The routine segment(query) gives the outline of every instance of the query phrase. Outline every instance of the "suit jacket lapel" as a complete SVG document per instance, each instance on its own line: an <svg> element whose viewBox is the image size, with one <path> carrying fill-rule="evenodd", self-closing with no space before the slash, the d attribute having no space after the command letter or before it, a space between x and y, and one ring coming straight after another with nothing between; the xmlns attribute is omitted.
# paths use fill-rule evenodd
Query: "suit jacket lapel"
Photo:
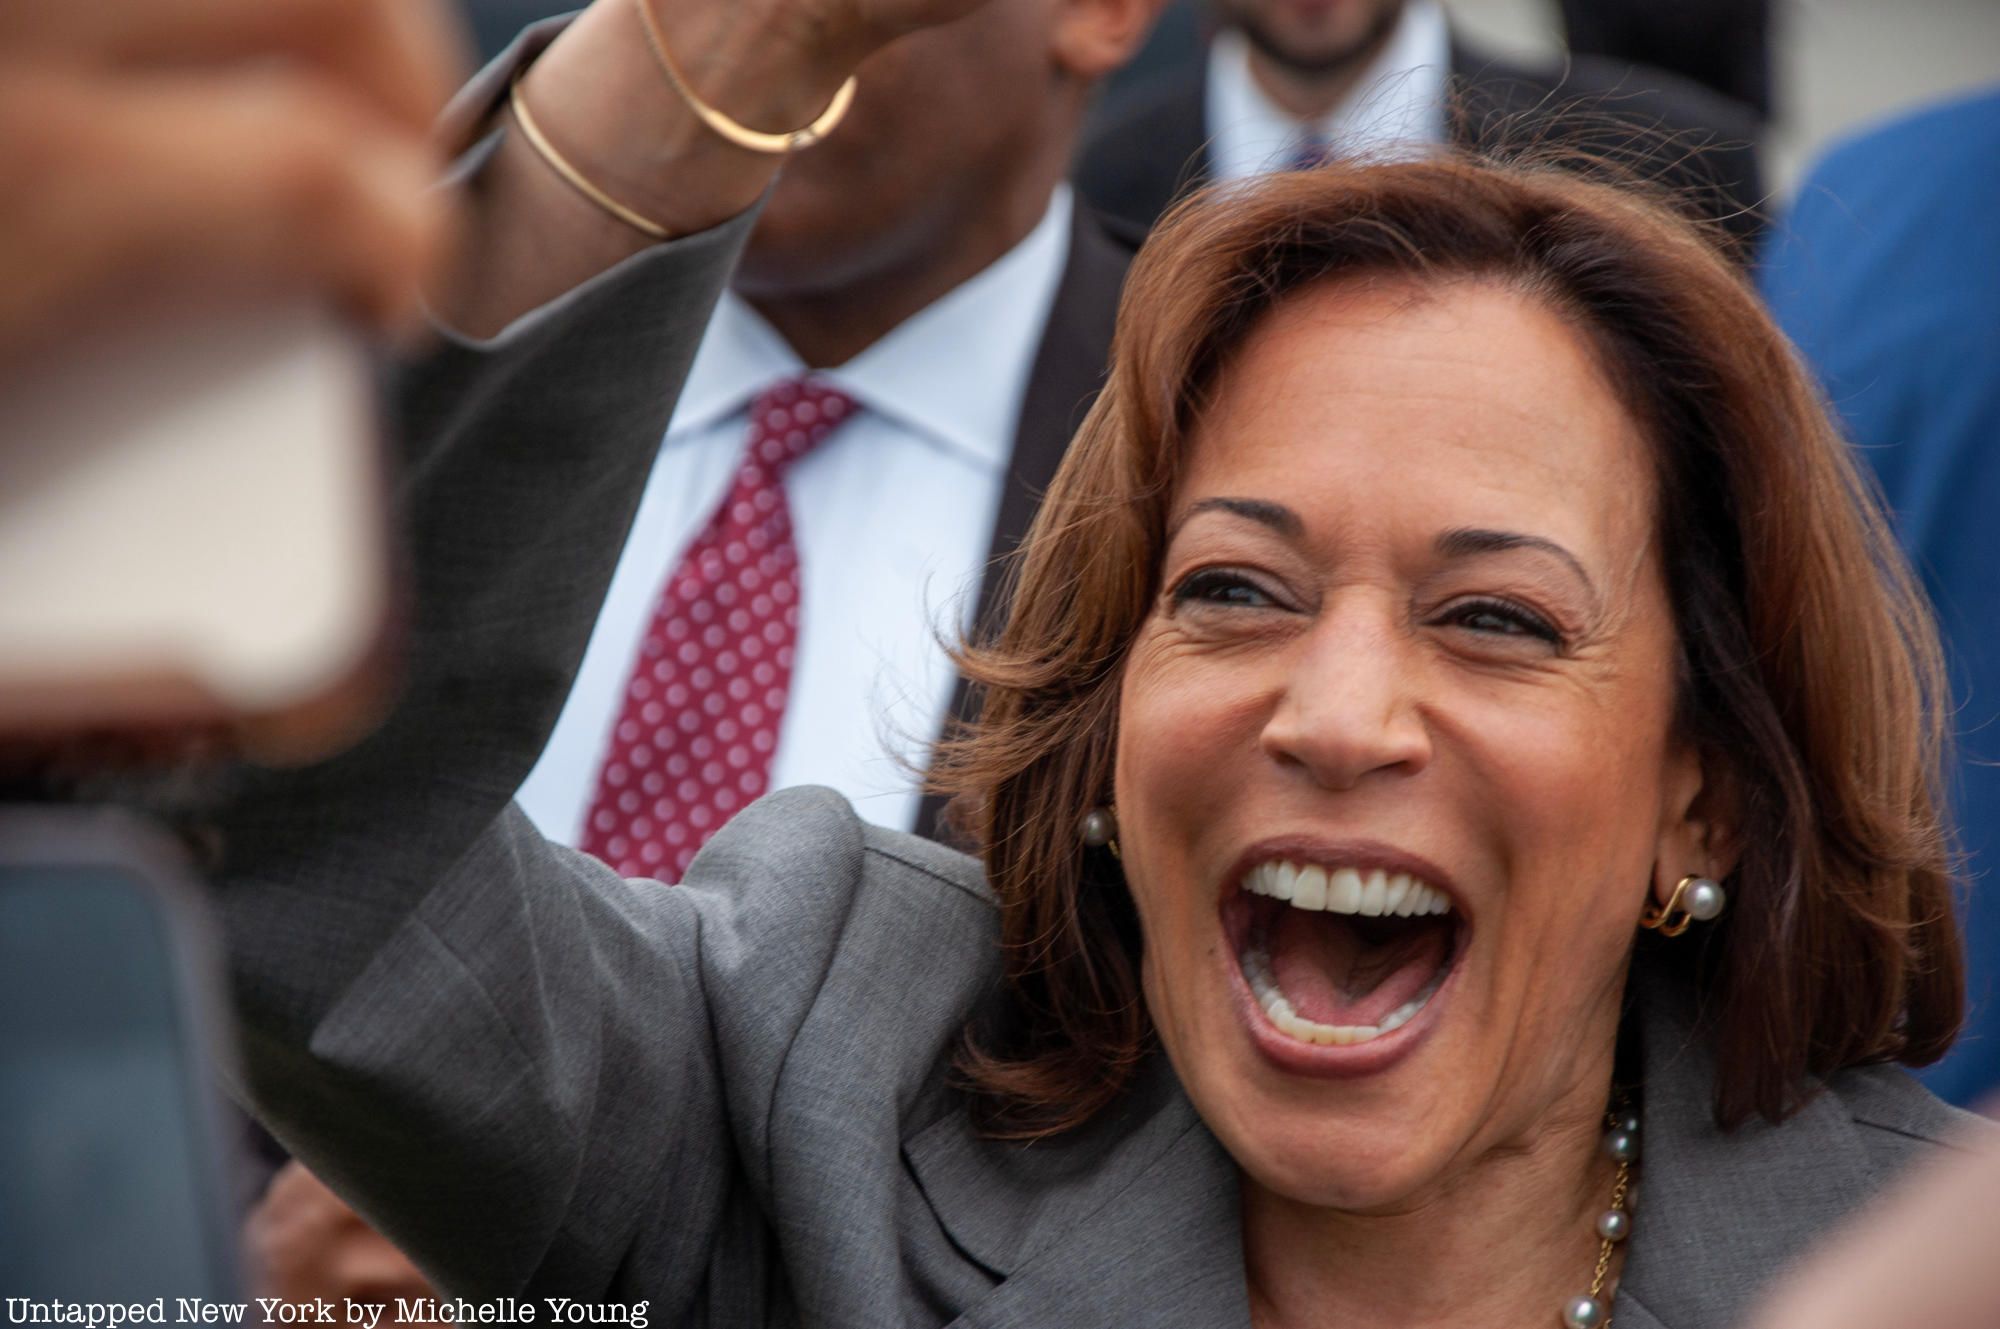
<svg viewBox="0 0 2000 1329"><path fill-rule="evenodd" d="M1098 220L1078 201L1064 272L1028 380L1016 433L1009 474L990 543L988 569L980 590L978 621L986 624L1002 606L1002 580L992 569L1015 550L1028 528L1076 430L1105 380L1120 291L1132 254L1109 237Z"/></svg>
<svg viewBox="0 0 2000 1329"><path fill-rule="evenodd" d="M1124 1329L1135 1324L1157 1329L1243 1329L1249 1321L1238 1215L1238 1171L1201 1122L1163 1058L1157 1055L1126 1104L1076 1135L1034 1145L1008 1144L979 1138L959 1110L905 1143L904 1156L938 1219L959 1250L1003 1281L951 1323L951 1329Z"/></svg>
<svg viewBox="0 0 2000 1329"><path fill-rule="evenodd" d="M1642 961L1634 972L1645 1068L1640 1182L1633 1210L1634 1233L1613 1318L1619 1327L1655 1325L1662 1329L1705 1329L1737 1323L1774 1275L1797 1258L1830 1222L1862 1205L1879 1185L1865 1145L1839 1097L1821 1093L1779 1128L1757 1119L1725 1135L1713 1120L1714 1064L1707 1042L1699 1036L1694 999L1677 981L1655 973Z"/></svg>
<svg viewBox="0 0 2000 1329"><path fill-rule="evenodd" d="M1077 428L1105 379L1120 292L1131 253L1111 238L1079 198L1063 275L1028 380L974 619L982 627L996 623L1004 608L1004 562L1024 537ZM918 833L941 838L942 798L926 796L919 811ZM968 686L960 679L949 712L954 721L971 718Z"/></svg>

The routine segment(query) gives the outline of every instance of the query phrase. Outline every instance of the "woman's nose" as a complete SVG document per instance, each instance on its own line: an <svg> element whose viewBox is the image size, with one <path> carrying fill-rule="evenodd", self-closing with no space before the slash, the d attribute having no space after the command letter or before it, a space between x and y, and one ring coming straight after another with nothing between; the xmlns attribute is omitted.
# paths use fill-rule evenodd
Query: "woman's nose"
<svg viewBox="0 0 2000 1329"><path fill-rule="evenodd" d="M1348 791L1375 773L1415 774L1428 764L1433 746L1418 692L1419 672L1404 634L1389 623L1360 614L1350 613L1324 618L1309 635L1297 642L1283 685L1284 690L1260 737L1263 749L1281 764L1298 767L1323 788Z"/></svg>

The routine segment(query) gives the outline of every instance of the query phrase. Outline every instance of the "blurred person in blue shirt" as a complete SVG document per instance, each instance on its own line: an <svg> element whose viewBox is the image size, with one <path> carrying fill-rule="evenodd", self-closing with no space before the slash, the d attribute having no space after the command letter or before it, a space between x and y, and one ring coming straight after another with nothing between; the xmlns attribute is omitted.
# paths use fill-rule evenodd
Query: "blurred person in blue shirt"
<svg viewBox="0 0 2000 1329"><path fill-rule="evenodd" d="M2000 832L2000 86L1896 119L1837 145L1808 173L1786 222L1774 232L1760 279L1771 309L1816 371L1862 457L1878 477L1902 539L1936 606L1952 669L1958 747L1954 796L1972 888L1963 918L1968 951L1968 1024L1955 1051L1925 1075L1938 1095L1968 1107L2000 1086Z"/></svg>

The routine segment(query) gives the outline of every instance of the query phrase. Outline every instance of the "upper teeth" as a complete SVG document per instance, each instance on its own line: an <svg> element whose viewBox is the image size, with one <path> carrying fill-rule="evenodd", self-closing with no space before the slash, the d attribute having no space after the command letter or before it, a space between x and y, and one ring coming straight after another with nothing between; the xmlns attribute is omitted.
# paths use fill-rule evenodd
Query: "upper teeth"
<svg viewBox="0 0 2000 1329"><path fill-rule="evenodd" d="M1295 907L1343 914L1373 916L1410 916L1447 913L1453 908L1449 897L1434 887L1405 873L1388 873L1378 869L1365 872L1352 868L1326 869L1318 866L1269 861L1252 869L1244 880L1245 891L1288 901Z"/></svg>

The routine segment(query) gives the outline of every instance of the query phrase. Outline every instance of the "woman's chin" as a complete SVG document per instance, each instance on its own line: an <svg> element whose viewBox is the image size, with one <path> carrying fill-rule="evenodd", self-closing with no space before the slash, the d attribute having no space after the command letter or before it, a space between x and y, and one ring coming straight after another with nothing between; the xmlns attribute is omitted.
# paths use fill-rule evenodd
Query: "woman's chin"
<svg viewBox="0 0 2000 1329"><path fill-rule="evenodd" d="M1329 1131L1324 1123L1303 1118L1233 1140L1222 1140L1251 1185L1293 1204L1354 1214L1393 1212L1405 1209L1434 1186L1452 1152L1432 1137L1431 1129L1388 1123Z"/></svg>

